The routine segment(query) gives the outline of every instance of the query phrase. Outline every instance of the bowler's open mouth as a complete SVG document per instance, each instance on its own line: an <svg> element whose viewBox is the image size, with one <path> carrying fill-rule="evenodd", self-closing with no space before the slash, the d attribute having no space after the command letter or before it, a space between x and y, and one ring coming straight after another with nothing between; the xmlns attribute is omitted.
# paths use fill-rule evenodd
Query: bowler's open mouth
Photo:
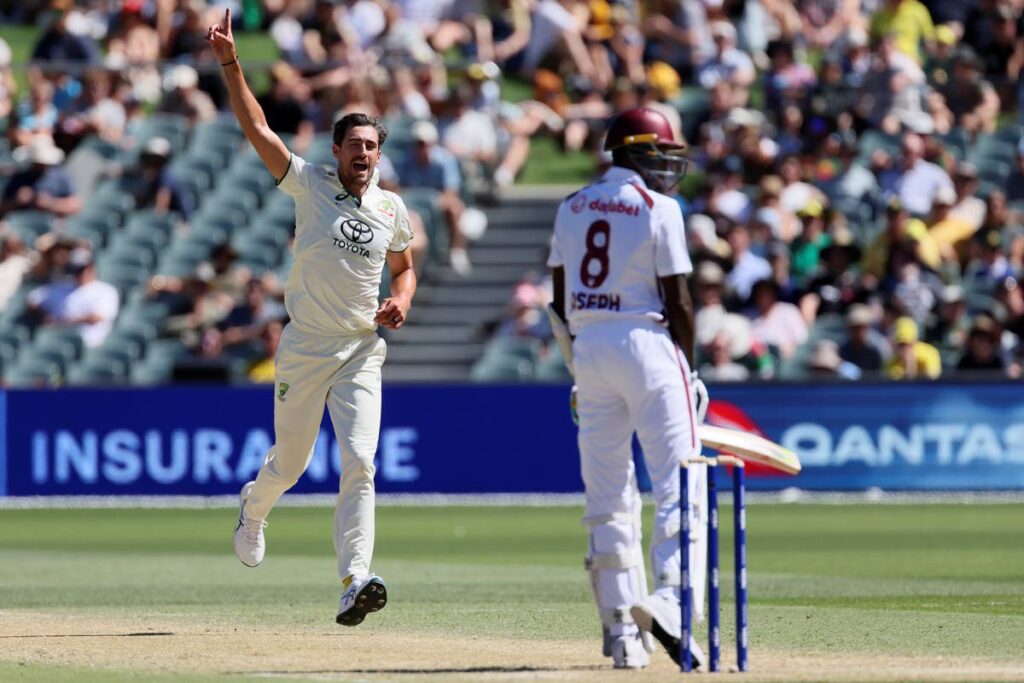
<svg viewBox="0 0 1024 683"><path fill-rule="evenodd" d="M358 173L362 173L368 171L368 163L356 161L357 162L353 162L353 169Z"/></svg>

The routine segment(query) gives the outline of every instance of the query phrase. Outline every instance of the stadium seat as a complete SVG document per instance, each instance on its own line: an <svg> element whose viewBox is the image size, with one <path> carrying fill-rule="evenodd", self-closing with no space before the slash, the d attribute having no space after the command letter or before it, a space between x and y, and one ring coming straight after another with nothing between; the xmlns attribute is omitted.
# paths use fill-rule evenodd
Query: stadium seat
<svg viewBox="0 0 1024 683"><path fill-rule="evenodd" d="M572 376L567 368L559 346L553 343L549 345L545 354L535 365L535 377L537 380L553 382L572 382Z"/></svg>
<svg viewBox="0 0 1024 683"><path fill-rule="evenodd" d="M472 366L471 375L472 380L480 382L516 382L529 381L533 375L533 363L527 359L511 356L493 356L489 357L485 355Z"/></svg>
<svg viewBox="0 0 1024 683"><path fill-rule="evenodd" d="M25 243L30 244L39 236L50 231L55 220L54 215L48 212L33 210L19 210L9 212L3 217L7 224Z"/></svg>

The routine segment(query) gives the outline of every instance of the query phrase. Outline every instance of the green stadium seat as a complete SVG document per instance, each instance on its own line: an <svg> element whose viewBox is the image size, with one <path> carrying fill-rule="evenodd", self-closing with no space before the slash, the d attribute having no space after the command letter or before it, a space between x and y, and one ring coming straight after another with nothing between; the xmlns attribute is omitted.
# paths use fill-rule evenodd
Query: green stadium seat
<svg viewBox="0 0 1024 683"><path fill-rule="evenodd" d="M572 376L567 368L559 346L553 343L549 345L546 353L543 358L538 361L535 366L535 377L537 380L553 382L572 382Z"/></svg>
<svg viewBox="0 0 1024 683"><path fill-rule="evenodd" d="M54 215L48 212L33 210L19 210L9 212L3 217L10 228L26 243L30 244L39 236L50 231L55 220Z"/></svg>
<svg viewBox="0 0 1024 683"><path fill-rule="evenodd" d="M84 344L80 333L75 328L57 327L42 327L37 332L31 346L37 350L49 350L60 354L68 360L74 360L80 357L84 348Z"/></svg>
<svg viewBox="0 0 1024 683"><path fill-rule="evenodd" d="M485 356L474 364L471 370L471 380L481 382L518 382L529 381L533 376L533 363L529 360L512 356L499 356L489 357Z"/></svg>
<svg viewBox="0 0 1024 683"><path fill-rule="evenodd" d="M77 386L105 386L123 383L127 378L127 367L114 361L99 360L94 362L74 366L69 369L65 378L68 385Z"/></svg>

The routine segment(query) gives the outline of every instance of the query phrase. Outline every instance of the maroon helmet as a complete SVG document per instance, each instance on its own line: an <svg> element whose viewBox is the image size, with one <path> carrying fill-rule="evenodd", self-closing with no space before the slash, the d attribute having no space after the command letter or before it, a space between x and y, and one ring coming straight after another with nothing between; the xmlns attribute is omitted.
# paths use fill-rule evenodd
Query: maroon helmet
<svg viewBox="0 0 1024 683"><path fill-rule="evenodd" d="M675 140L671 125L667 118L658 111L648 108L633 108L620 113L611 120L603 149L610 151L620 146L634 144L652 144L679 149L685 148L685 143Z"/></svg>
<svg viewBox="0 0 1024 683"><path fill-rule="evenodd" d="M652 189L662 192L669 192L681 180L687 169L688 161L682 154L686 146L684 142L677 140L668 119L658 111L648 108L633 108L619 114L610 121L604 145L605 151L625 150L625 156L619 156L616 165L627 165L637 171Z"/></svg>

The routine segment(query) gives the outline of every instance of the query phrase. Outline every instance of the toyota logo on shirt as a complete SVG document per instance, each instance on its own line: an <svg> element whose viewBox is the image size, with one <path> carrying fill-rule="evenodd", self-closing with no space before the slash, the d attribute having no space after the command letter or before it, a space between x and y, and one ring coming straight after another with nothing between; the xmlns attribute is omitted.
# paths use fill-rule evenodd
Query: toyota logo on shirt
<svg viewBox="0 0 1024 683"><path fill-rule="evenodd" d="M368 225L360 221L353 219L347 219L340 224L340 231L345 238L356 244L364 244L369 242L373 239L374 235L372 228Z"/></svg>

